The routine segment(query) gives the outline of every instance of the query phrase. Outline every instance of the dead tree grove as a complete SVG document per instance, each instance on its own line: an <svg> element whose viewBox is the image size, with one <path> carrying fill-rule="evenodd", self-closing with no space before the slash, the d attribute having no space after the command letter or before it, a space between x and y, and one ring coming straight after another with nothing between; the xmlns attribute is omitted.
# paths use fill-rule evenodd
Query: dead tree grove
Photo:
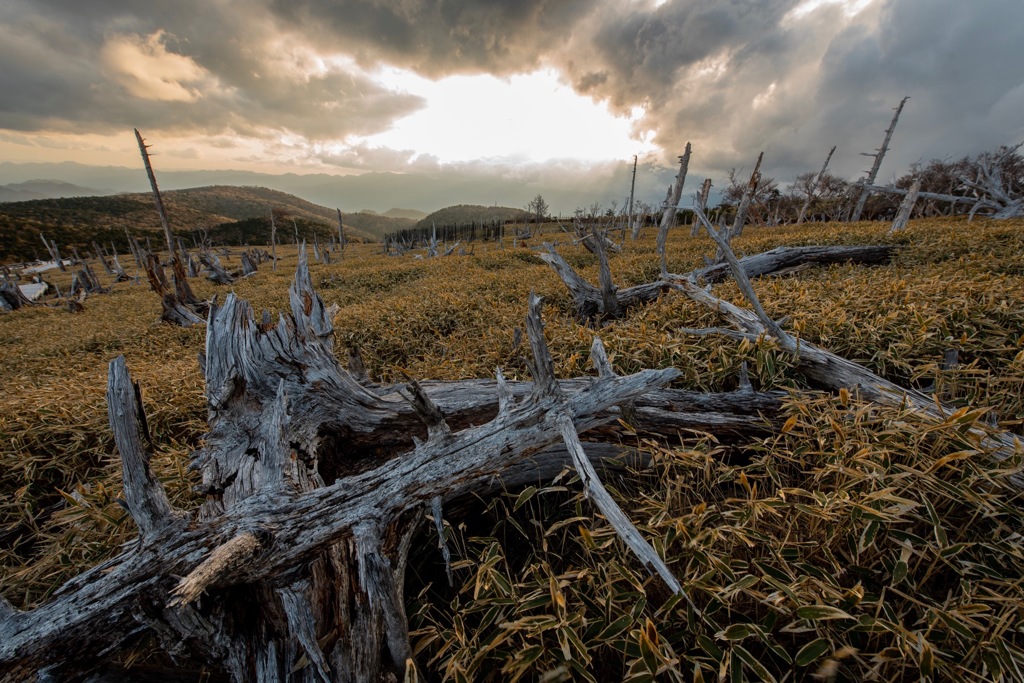
<svg viewBox="0 0 1024 683"><path fill-rule="evenodd" d="M331 312L313 289L304 250L290 291L291 313L273 322L266 313L258 322L249 305L232 294L210 311L204 357L209 432L192 465L201 473L205 502L195 514L174 509L149 467L148 436L139 386L132 383L124 357L110 363L107 397L109 416L124 474L124 499L140 533L119 555L61 586L43 606L23 612L0 600L0 680L65 679L87 672L143 632L154 635L165 651L228 672L235 681L351 681L400 680L413 670L403 598L403 575L413 536L428 509L439 519L448 503L468 495L486 496L572 467L578 472L587 495L634 553L671 591L687 599L681 584L605 491L599 475L604 459L620 449L612 445L625 404L639 434L670 436L693 429L716 435L755 435L772 428L780 409L779 395L748 391L711 395L665 388L680 373L670 368L617 376L597 338L591 351L597 377L556 381L544 336L540 297L531 296L526 327L532 358L533 382L507 382L498 369L495 379L382 386L370 384L356 362L344 369L334 355Z"/></svg>

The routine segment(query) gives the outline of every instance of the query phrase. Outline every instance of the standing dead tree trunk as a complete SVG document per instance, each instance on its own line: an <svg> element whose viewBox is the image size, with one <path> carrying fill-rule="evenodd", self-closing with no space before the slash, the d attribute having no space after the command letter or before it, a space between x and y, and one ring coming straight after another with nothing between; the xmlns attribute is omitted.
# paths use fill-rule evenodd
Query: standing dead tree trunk
<svg viewBox="0 0 1024 683"><path fill-rule="evenodd" d="M703 183L700 191L697 197L697 204L702 212L706 212L711 188L712 188L712 178L706 178ZM691 237L698 237L701 228L701 224L698 221L694 221L691 231Z"/></svg>
<svg viewBox="0 0 1024 683"><path fill-rule="evenodd" d="M111 276L115 274L104 249L93 240L92 245L95 258L100 262L106 274Z"/></svg>
<svg viewBox="0 0 1024 683"><path fill-rule="evenodd" d="M888 148L892 135L904 106L909 97L904 97L896 109L881 146L875 153L860 153L865 156L870 156L874 158L873 164L864 182L868 186L873 185L878 174L881 165ZM850 216L850 222L855 222L860 220L863 210L871 191L865 187L861 194L853 211Z"/></svg>
<svg viewBox="0 0 1024 683"><path fill-rule="evenodd" d="M921 178L915 178L912 184L902 202L893 223L888 232L890 233L904 230L910 218L912 212L917 200L921 185Z"/></svg>
<svg viewBox="0 0 1024 683"><path fill-rule="evenodd" d="M808 209L813 201L818 188L826 172L831 159L837 147L833 146L827 156L819 173L816 177L808 191L808 196L801 208L798 216L797 223L799 225L803 223ZM702 207L702 212L707 210Z"/></svg>
<svg viewBox="0 0 1024 683"><path fill-rule="evenodd" d="M126 506L139 527L139 538L111 560L67 583L43 606L24 613L0 602L0 680L21 681L41 672L56 679L80 674L146 630L169 652L227 670L235 681L370 681L414 671L402 598L402 577L412 535L425 508L443 514L443 505L463 495L495 492L495 474L514 487L567 464L578 468L586 492L641 562L686 600L685 588L602 488L589 450L576 434L615 424L621 413L615 406L636 401L679 376L677 370L650 370L627 376L615 376L597 339L591 352L599 377L569 386L555 380L540 317L540 298L531 297L526 327L533 358L534 381L521 399L499 372L487 408L469 403L466 390L452 386L449 401L413 382L400 390L368 390L340 367L332 352L333 330L323 302L312 289L304 252L290 293L292 313L275 324L257 324L248 305L231 295L210 316L203 366L211 429L195 461L208 500L194 517L175 510L149 468L140 393L128 375L123 358L110 364L108 408L124 473ZM458 428L460 412L491 413L485 422Z"/></svg>
<svg viewBox="0 0 1024 683"><path fill-rule="evenodd" d="M44 233L39 233L44 245L45 246L50 257L57 266L62 272L66 272L67 270L55 241L47 240L43 234Z"/></svg>
<svg viewBox="0 0 1024 683"><path fill-rule="evenodd" d="M667 273L667 264L665 250L665 246L669 229L676 224L676 215L686 177L688 172L688 167L691 155L691 143L687 142L683 155L679 156L680 167L669 193L666 198L666 204L664 208L657 238L657 247L661 257L661 266L663 275Z"/></svg>
<svg viewBox="0 0 1024 683"><path fill-rule="evenodd" d="M345 236L344 227L341 210L336 208L338 221L338 234L339 258L343 256L347 244Z"/></svg>
<svg viewBox="0 0 1024 683"><path fill-rule="evenodd" d="M739 205L737 211L732 227L728 232L728 238L741 237L749 208L761 179L760 168L763 158L763 150L759 155Z"/></svg>
<svg viewBox="0 0 1024 683"><path fill-rule="evenodd" d="M273 209L271 209L270 214L271 236L271 247L272 269L276 273L277 260L276 251L276 224L273 213Z"/></svg>
<svg viewBox="0 0 1024 683"><path fill-rule="evenodd" d="M151 187L154 201L159 215L165 238L172 270L173 290L175 298L175 308L185 308L190 309L195 313L205 309L206 305L195 297L188 283L186 270L178 254L167 214L162 199L148 153L148 148L138 129L134 129L135 135ZM165 321L168 312L165 298ZM175 320L181 317L174 315ZM150 268L147 262L147 270Z"/></svg>
<svg viewBox="0 0 1024 683"><path fill-rule="evenodd" d="M131 235L126 226L125 233L129 250L136 262L137 269L141 270L144 269L144 256L142 253L140 246L135 238Z"/></svg>
<svg viewBox="0 0 1024 683"><path fill-rule="evenodd" d="M628 224L631 229L631 238L634 242L640 237L641 225L635 222L634 215L634 207L635 187L636 175L638 159L638 155L634 155L634 159L628 209L627 211L628 219Z"/></svg>
<svg viewBox="0 0 1024 683"><path fill-rule="evenodd" d="M161 319L166 322L184 327L190 326L194 324L204 324L204 320L193 308L182 303L174 290L167 281L163 268L158 258L152 254L147 254L144 267L151 289L160 296L162 304L162 312Z"/></svg>
<svg viewBox="0 0 1024 683"><path fill-rule="evenodd" d="M256 263L248 251L244 251L241 256L241 264L243 277L247 277L256 273L258 269Z"/></svg>

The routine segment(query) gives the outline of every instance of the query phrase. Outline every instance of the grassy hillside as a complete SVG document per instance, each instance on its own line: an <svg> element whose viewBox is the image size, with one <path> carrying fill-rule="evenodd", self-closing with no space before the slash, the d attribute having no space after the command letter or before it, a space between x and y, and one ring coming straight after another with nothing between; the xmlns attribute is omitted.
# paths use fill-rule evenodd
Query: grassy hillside
<svg viewBox="0 0 1024 683"><path fill-rule="evenodd" d="M516 220L529 218L531 214L525 210L507 207L471 205L456 205L441 209L425 216L416 224L416 228L430 228L432 224L439 226L448 225L460 225L472 223L488 223L495 221Z"/></svg>
<svg viewBox="0 0 1024 683"><path fill-rule="evenodd" d="M104 243L115 242L121 249L125 248L125 228L138 236L161 237L159 218L149 194L124 194L112 196L64 198L0 204L0 263L20 262L47 255L39 237L40 231L69 253L71 248L89 249L93 240ZM187 235L198 229L205 229L214 241L268 243L269 210L273 208L283 224L278 226L285 234L280 238L288 240L292 230L291 219L326 238L337 231L337 210L310 203L295 196L264 188L224 186L210 186L162 193L171 225L176 234ZM343 221L351 238L364 241L376 240L383 233L408 227L412 220L343 212ZM311 232L299 236L310 237Z"/></svg>
<svg viewBox="0 0 1024 683"><path fill-rule="evenodd" d="M687 334L684 329L722 325L718 316L674 293L596 331L575 322L573 302L556 276L528 249L478 244L473 255L434 259L384 257L371 245L356 245L339 263L311 266L313 280L327 304L335 303L336 350L357 344L374 379L492 377L496 365L510 378L528 377L522 350L512 345L531 289L546 297L546 333L558 376L589 375L588 348L599 333L618 372L673 366L683 372L678 386L701 390L735 390L743 361L756 388L785 390L788 418L780 434L730 447L698 434L681 445L624 440L651 457L651 466L607 479L612 495L670 565L702 611L696 614L637 563L585 497L573 473L483 502L465 517L450 516L455 588L448 588L431 525L424 525L407 575L406 596L418 666L434 680L674 680L812 680L1019 680L1024 667L1024 506L1004 474L1021 466L1020 458L995 466L966 429L995 419L1003 429L1024 435L1024 222L927 220L892 238L881 224L748 228L735 244L746 255L781 245L903 243L895 262L879 267L836 265L753 282L768 313L797 334L898 382L934 391L957 409L944 424L931 424L906 411L863 404L855 395L813 393L774 343ZM84 314L37 306L0 317L0 582L2 594L18 607L36 604L68 578L112 555L136 531L117 501L122 481L104 407L107 362L122 353L142 390L154 444L153 466L177 506L198 506L187 458L203 436L206 411L196 354L203 350L204 331L158 324L160 301L144 287L122 282L108 295L88 298ZM258 309L285 310L295 256L291 249L275 274L266 267L231 288ZM622 287L656 279L659 269L652 230L610 262L616 282ZM686 273L715 251L709 240L676 231L670 236L668 267ZM596 258L580 247L560 247L570 262L596 283ZM202 297L223 296L229 289L199 279L193 286ZM962 366L943 371L944 351L958 349ZM740 304L737 288L725 282L715 292Z"/></svg>

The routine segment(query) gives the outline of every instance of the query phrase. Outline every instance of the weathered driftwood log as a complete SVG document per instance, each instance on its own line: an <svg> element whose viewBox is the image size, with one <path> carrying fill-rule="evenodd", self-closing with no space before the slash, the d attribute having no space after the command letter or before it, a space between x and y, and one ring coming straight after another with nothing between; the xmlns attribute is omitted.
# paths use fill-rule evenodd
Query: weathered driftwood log
<svg viewBox="0 0 1024 683"><path fill-rule="evenodd" d="M968 204L974 205L979 202L979 197L972 197L935 193L923 191L918 191L918 197L924 199L931 199L944 202ZM869 190L873 193L883 193L904 196L908 194L908 190L892 186L884 186L870 185L863 183L854 183L854 186Z"/></svg>
<svg viewBox="0 0 1024 683"><path fill-rule="evenodd" d="M805 264L816 265L826 265L844 263L853 263L865 265L876 265L889 263L900 247L895 245L869 245L865 246L824 246L778 247L768 251L745 257L739 260L745 274L749 277L757 277L800 266ZM688 275L676 277L694 278L709 283L719 282L730 276L730 265L724 262L693 271Z"/></svg>
<svg viewBox="0 0 1024 683"><path fill-rule="evenodd" d="M623 289L614 289L606 258L600 265L601 288L595 287L578 274L551 245L547 245L548 253L537 253L539 257L552 267L569 290L575 302L579 319L584 320L606 319L625 315L631 308L651 302L670 290L671 284L685 278L717 283L730 275L729 263L715 264L684 275L666 273L661 280ZM807 264L820 265L849 262L867 264L887 263L899 247L891 245L869 246L826 246L780 247L741 259L740 263L748 277L761 276ZM611 286L614 301L607 295Z"/></svg>
<svg viewBox="0 0 1024 683"><path fill-rule="evenodd" d="M192 465L201 472L206 501L194 516L173 509L149 467L140 395L120 358L111 363L108 391L109 416L124 470L126 507L139 526L139 535L119 556L69 581L42 607L23 613L0 601L0 680L22 681L41 671L56 679L82 673L142 633L152 633L167 652L224 669L237 681L371 681L413 670L402 593L403 572L413 533L425 508L440 517L444 506L470 493L493 492L501 479L511 487L568 465L578 468L587 491L635 554L679 594L684 587L603 490L591 461L610 454L606 446L581 442L578 433L602 434L627 414L615 406L630 405L629 418L638 425L649 419L666 432L683 428L694 412L709 415L698 429L745 431L763 422L753 415L778 411L778 397L744 390L719 397L661 389L679 373L670 369L615 376L597 339L592 354L599 376L557 383L543 334L539 298L531 297L526 327L533 355L531 383L507 383L498 371L496 380L383 387L363 384L343 369L334 356L331 316L311 284L304 251L290 292L291 316L257 323L249 306L232 295L211 311L203 360L210 430ZM677 424L663 417L679 408Z"/></svg>

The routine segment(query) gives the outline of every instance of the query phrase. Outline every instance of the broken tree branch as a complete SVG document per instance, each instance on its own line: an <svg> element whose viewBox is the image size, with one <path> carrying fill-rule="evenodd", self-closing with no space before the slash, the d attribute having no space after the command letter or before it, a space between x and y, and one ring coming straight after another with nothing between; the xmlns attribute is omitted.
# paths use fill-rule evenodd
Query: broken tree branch
<svg viewBox="0 0 1024 683"><path fill-rule="evenodd" d="M859 393L862 398L879 404L900 407L909 407L914 411L940 422L944 421L954 410L913 389L902 387L877 375L866 368L836 355L805 340L800 340L785 332L764 310L742 268L726 243L725 246L730 268L741 290L755 311L746 310L718 298L691 280L680 280L674 285L695 301L718 311L745 333L758 336L768 335L796 359L799 369L813 381L831 389L845 388ZM1021 449L1021 440L1006 432L987 432L972 427L971 432L978 441L980 447L989 452L997 462L1015 456ZM1009 477L1019 486L1024 486L1024 473L1017 472ZM710 224L702 212L698 212L696 217L710 229Z"/></svg>

